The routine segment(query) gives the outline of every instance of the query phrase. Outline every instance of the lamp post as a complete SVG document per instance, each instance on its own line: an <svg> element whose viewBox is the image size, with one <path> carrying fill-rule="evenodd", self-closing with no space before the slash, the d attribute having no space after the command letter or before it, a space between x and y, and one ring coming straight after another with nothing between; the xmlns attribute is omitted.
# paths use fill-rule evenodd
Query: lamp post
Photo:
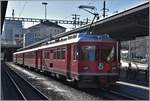
<svg viewBox="0 0 150 101"><path fill-rule="evenodd" d="M45 21L46 19L46 8L48 3L46 2L42 2L42 5L46 6L45 7Z"/></svg>

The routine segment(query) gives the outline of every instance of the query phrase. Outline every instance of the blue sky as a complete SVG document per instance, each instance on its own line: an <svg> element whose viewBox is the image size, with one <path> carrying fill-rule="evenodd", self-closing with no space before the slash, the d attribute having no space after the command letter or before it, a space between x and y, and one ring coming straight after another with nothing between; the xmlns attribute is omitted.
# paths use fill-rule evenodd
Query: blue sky
<svg viewBox="0 0 150 101"><path fill-rule="evenodd" d="M49 0L45 1L9 1L8 4L6 14L7 18L8 17L12 16L12 9L16 10L15 11L15 17L22 17L39 18L44 18L44 7L42 4L42 2L46 2L48 3L47 8L47 19L57 19L68 20L72 20L72 14L76 14L80 15L80 20L86 19L87 17L91 19L93 18L93 15L90 14L78 8L79 5L89 5L94 6L97 8L97 12L101 15L102 15L102 11L101 10L103 7L103 0ZM116 11L120 12L136 6L143 3L147 2L149 0L105 0L106 2L106 6L109 10L109 12L105 13L109 16L112 15ZM34 25L33 23L24 23L24 26L27 27ZM73 27L69 25L64 25L65 27L69 28Z"/></svg>

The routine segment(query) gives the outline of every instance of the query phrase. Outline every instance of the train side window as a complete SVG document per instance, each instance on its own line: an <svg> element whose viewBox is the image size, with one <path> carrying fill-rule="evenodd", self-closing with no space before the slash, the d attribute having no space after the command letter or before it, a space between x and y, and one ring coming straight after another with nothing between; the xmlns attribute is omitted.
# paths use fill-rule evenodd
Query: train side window
<svg viewBox="0 0 150 101"><path fill-rule="evenodd" d="M34 52L29 52L28 54L28 58L34 58Z"/></svg>
<svg viewBox="0 0 150 101"><path fill-rule="evenodd" d="M45 59L49 59L49 55L50 55L48 51L44 51L44 57Z"/></svg>
<svg viewBox="0 0 150 101"><path fill-rule="evenodd" d="M33 52L29 53L29 57L32 58L33 57L33 53L31 53Z"/></svg>
<svg viewBox="0 0 150 101"><path fill-rule="evenodd" d="M53 59L65 59L65 48L60 48L62 49L58 48L54 50L53 51Z"/></svg>
<svg viewBox="0 0 150 101"><path fill-rule="evenodd" d="M28 58L28 53L26 53L26 58Z"/></svg>
<svg viewBox="0 0 150 101"><path fill-rule="evenodd" d="M102 47L101 48L101 55L100 53L101 57L100 55L102 61L114 61L115 51L115 50L114 46L104 46Z"/></svg>
<svg viewBox="0 0 150 101"><path fill-rule="evenodd" d="M28 58L28 53L25 54L26 58Z"/></svg>
<svg viewBox="0 0 150 101"><path fill-rule="evenodd" d="M81 49L81 58L82 60L95 61L96 57L96 46L82 46Z"/></svg>
<svg viewBox="0 0 150 101"><path fill-rule="evenodd" d="M29 52L28 54L28 58L30 58L31 54Z"/></svg>
<svg viewBox="0 0 150 101"><path fill-rule="evenodd" d="M53 52L53 59L56 59L57 55L57 51L55 49Z"/></svg>
<svg viewBox="0 0 150 101"><path fill-rule="evenodd" d="M53 67L53 63L50 63L49 65L52 69Z"/></svg>
<svg viewBox="0 0 150 101"><path fill-rule="evenodd" d="M60 56L61 54L60 59L65 59L65 49L63 48L62 47L61 52Z"/></svg>
<svg viewBox="0 0 150 101"><path fill-rule="evenodd" d="M50 53L53 53L53 50L50 50Z"/></svg>
<svg viewBox="0 0 150 101"><path fill-rule="evenodd" d="M57 59L60 59L61 52L59 48L57 48Z"/></svg>

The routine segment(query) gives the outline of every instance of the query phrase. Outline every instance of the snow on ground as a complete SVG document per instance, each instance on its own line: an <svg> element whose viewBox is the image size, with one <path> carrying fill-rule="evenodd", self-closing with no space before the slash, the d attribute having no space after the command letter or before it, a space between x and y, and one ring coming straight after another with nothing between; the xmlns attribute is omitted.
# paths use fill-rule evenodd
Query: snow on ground
<svg viewBox="0 0 150 101"><path fill-rule="evenodd" d="M131 67L137 69L137 68L145 70L148 68L148 64L143 64L139 63L131 62ZM129 61L121 60L121 66L122 68L127 67L129 67Z"/></svg>

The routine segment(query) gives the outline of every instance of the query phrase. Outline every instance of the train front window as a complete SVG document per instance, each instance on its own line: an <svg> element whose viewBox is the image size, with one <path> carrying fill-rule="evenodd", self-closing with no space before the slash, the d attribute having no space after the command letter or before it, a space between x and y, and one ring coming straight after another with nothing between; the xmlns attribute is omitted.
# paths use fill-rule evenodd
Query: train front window
<svg viewBox="0 0 150 101"><path fill-rule="evenodd" d="M100 53L100 60L103 61L108 61L106 62L110 61L113 61L114 60L115 50L114 46L102 46L100 50L101 50Z"/></svg>
<svg viewBox="0 0 150 101"><path fill-rule="evenodd" d="M94 61L96 60L96 46L81 46L81 60Z"/></svg>

